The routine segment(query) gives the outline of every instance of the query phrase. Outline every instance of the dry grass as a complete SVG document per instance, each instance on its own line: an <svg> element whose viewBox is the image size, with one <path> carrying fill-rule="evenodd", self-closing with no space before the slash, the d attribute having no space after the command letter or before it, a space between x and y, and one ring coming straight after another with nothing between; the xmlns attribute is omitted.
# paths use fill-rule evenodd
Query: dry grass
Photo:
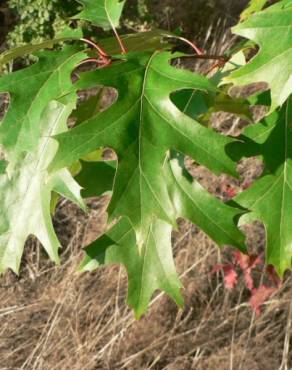
<svg viewBox="0 0 292 370"><path fill-rule="evenodd" d="M105 207L107 199L100 199L93 203L93 209L88 218L68 202L63 202L57 215L64 223L60 229L71 230L71 235L67 232L68 239L62 255L62 267L52 266L45 257L34 240L29 241L20 277L7 274L0 284L0 369L76 370L111 369L160 369L185 370L189 369L208 370L220 369L249 370L271 370L288 369L291 364L290 343L292 307L291 302L292 280L290 274L279 292L267 302L261 316L257 317L247 304L248 293L241 283L235 291L229 292L222 286L222 275L210 275L211 267L222 258L216 246L197 228L181 220L180 231L174 233L174 249L176 264L184 286L183 292L186 303L184 310L180 310L165 296L159 293L154 297L147 315L137 322L125 304L127 281L124 271L118 265L81 275L75 273L80 259L80 243L86 239L90 240L105 227Z"/></svg>

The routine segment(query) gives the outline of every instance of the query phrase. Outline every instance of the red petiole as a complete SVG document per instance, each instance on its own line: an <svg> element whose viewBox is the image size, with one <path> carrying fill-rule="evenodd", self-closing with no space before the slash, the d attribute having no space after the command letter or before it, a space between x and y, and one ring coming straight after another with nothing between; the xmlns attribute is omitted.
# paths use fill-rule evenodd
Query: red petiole
<svg viewBox="0 0 292 370"><path fill-rule="evenodd" d="M80 41L82 41L86 43L96 49L100 57L99 59L97 58L88 58L81 62L80 62L78 66L79 66L86 63L93 62L94 62L102 68L103 68L111 64L111 58L106 52L106 51L97 44L94 42L90 40L85 38L81 38ZM125 54L127 53L126 49L115 27L113 27L113 30L116 38L120 46L122 53Z"/></svg>
<svg viewBox="0 0 292 370"><path fill-rule="evenodd" d="M196 44L187 39L183 37L177 36L178 39L184 42L190 46L191 46L191 48L195 50L195 52L199 55L203 55L204 53L204 51L198 47L197 48Z"/></svg>
<svg viewBox="0 0 292 370"><path fill-rule="evenodd" d="M100 67L98 68L103 68L111 64L111 58L105 59L99 58L101 59L93 58L87 58L79 63L78 66L80 66L87 63L95 63Z"/></svg>
<svg viewBox="0 0 292 370"><path fill-rule="evenodd" d="M84 38L81 38L80 40L90 45L97 50L100 56L101 57L107 59L109 58L109 55L98 45L92 41L88 39Z"/></svg>

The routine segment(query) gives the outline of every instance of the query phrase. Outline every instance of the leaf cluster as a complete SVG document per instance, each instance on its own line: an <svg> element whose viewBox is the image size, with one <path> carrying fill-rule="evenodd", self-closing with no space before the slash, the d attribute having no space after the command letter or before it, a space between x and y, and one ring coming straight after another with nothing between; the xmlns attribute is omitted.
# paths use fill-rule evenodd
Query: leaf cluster
<svg viewBox="0 0 292 370"><path fill-rule="evenodd" d="M83 10L73 17L113 32L114 37L102 40L97 44L83 38L80 30L65 29L58 38L41 43L9 50L0 55L0 63L5 64L20 56L33 53L38 61L33 65L0 78L0 91L10 95L10 106L0 125L0 145L5 154L0 163L0 274L9 268L18 274L25 241L31 234L38 238L53 261L59 262L58 250L60 245L52 225L51 214L59 195L65 197L86 210L84 199L110 192L111 200L108 207L109 225L113 225L105 234L85 248L85 257L79 269L83 271L90 271L102 265L121 263L127 270L129 281L128 303L139 317L144 313L155 290L160 289L170 295L178 305L182 305L181 286L174 264L171 241L172 230L177 227L177 220L182 217L196 224L220 246L230 245L246 253L245 239L239 227L243 224L258 220L264 223L266 231L266 264L272 264L281 276L291 267L292 249L292 234L290 226L292 203L292 68L292 0L283 0L261 11L267 1L252 1L233 32L252 41L247 45L240 43L235 54L231 51L220 57L213 67L217 72L211 78L175 66L174 60L186 57L183 53L173 52L168 33L159 30L120 37L117 31L125 2L117 0L79 0ZM240 192L231 202L225 203L211 194L190 175L184 165L187 156L217 175L224 173L237 177L236 164L240 159L259 155L265 164L262 176L247 189ZM215 131L209 123L212 112L224 111L249 119L250 126L237 138L225 136ZM233 85L241 86L260 82L266 82L270 90L247 99L233 98L229 91ZM105 111L99 102L105 87L110 87L116 91L116 100ZM77 105L77 91L97 88L100 93ZM253 122L251 107L255 105L265 105L267 113L260 122ZM58 42L80 40L77 46L67 46L57 51L40 51ZM111 148L116 154L116 160L104 160L102 148ZM243 52L258 45L259 49L251 60L246 62ZM96 68L83 73L77 66L91 62ZM203 54L194 46L197 53L193 58L213 58L207 54ZM67 128L68 117L76 121L74 127Z"/></svg>

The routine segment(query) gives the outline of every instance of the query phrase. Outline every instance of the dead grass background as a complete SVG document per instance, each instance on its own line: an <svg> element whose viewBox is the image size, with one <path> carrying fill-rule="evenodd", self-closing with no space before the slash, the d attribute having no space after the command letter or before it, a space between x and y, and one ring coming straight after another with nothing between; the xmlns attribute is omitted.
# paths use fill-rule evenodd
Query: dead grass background
<svg viewBox="0 0 292 370"><path fill-rule="evenodd" d="M28 240L19 278L9 272L0 280L0 370L112 370L116 369L139 370L278 370L292 369L291 335L292 309L292 276L288 273L282 287L265 305L262 315L257 317L248 305L249 293L241 282L231 293L224 288L221 274L210 274L213 265L230 258L230 249L226 248L222 254L211 240L195 226L181 219L179 231L173 233L174 252L176 265L184 286L185 308L181 310L163 294L158 292L153 298L148 313L139 321L135 321L134 316L125 303L127 288L126 274L122 267L116 266L101 269L93 273L77 274L76 269L82 257L82 247L102 233L106 227L106 208L109 198L103 197L89 200L90 213L86 215L65 199L59 203L54 221L56 229L63 245L61 266L56 267L47 258L36 239ZM188 160L187 165L191 173L210 191L223 200L226 196L220 187L223 179L240 188L245 181L253 181L261 173L261 163L255 159L240 162L239 169L241 180L214 177L205 169ZM201 42L213 50L219 47L221 51L233 39L225 36L225 28L229 20L223 17L209 28ZM264 232L261 224L256 223L246 229L249 247L253 250L262 250L264 243ZM242 127L240 122L217 116L216 128L230 132ZM258 283L262 278L262 274L257 275ZM170 22L166 15L162 22ZM160 4L153 2L154 9Z"/></svg>

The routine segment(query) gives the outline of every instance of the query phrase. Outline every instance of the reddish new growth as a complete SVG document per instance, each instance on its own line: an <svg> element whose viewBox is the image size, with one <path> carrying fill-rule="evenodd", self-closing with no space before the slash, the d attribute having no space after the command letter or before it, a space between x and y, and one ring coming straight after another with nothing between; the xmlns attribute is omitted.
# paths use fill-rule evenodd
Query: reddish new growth
<svg viewBox="0 0 292 370"><path fill-rule="evenodd" d="M255 283L252 274L258 266L263 266L264 264L263 255L245 255L238 251L233 252L233 259L231 263L227 264L219 264L214 266L211 273L215 273L222 270L224 277L224 284L225 288L230 290L236 287L239 281L239 273L243 280L245 285L251 294L249 301L250 306L253 308L258 316L261 312L261 307L271 296L271 295L277 291L281 284L281 280L273 266L269 265L265 268L266 276L270 284L268 285L262 283L257 287L255 287Z"/></svg>
<svg viewBox="0 0 292 370"><path fill-rule="evenodd" d="M103 68L111 64L111 58L99 45L88 39L82 38L79 40L82 41L93 47L97 52L98 54L98 58L88 58L84 60L79 63L79 66L83 64L91 62L96 63L96 64L99 68Z"/></svg>
<svg viewBox="0 0 292 370"><path fill-rule="evenodd" d="M83 64L91 62L96 63L97 67L99 68L103 68L108 66L111 64L112 60L111 56L107 54L105 50L96 43L90 40L85 38L81 38L80 41L82 41L93 47L97 52L98 54L98 58L88 58L79 63L79 66ZM118 42L121 49L122 54L126 54L128 52L127 51L122 41L115 28L113 28L115 36L116 37Z"/></svg>
<svg viewBox="0 0 292 370"><path fill-rule="evenodd" d="M220 264L218 264L214 266L211 273L213 273L212 274L222 270L224 275L224 282L225 288L230 290L234 288L237 285L238 281L238 275L236 271L233 266L234 265L228 264L224 264L226 265Z"/></svg>

